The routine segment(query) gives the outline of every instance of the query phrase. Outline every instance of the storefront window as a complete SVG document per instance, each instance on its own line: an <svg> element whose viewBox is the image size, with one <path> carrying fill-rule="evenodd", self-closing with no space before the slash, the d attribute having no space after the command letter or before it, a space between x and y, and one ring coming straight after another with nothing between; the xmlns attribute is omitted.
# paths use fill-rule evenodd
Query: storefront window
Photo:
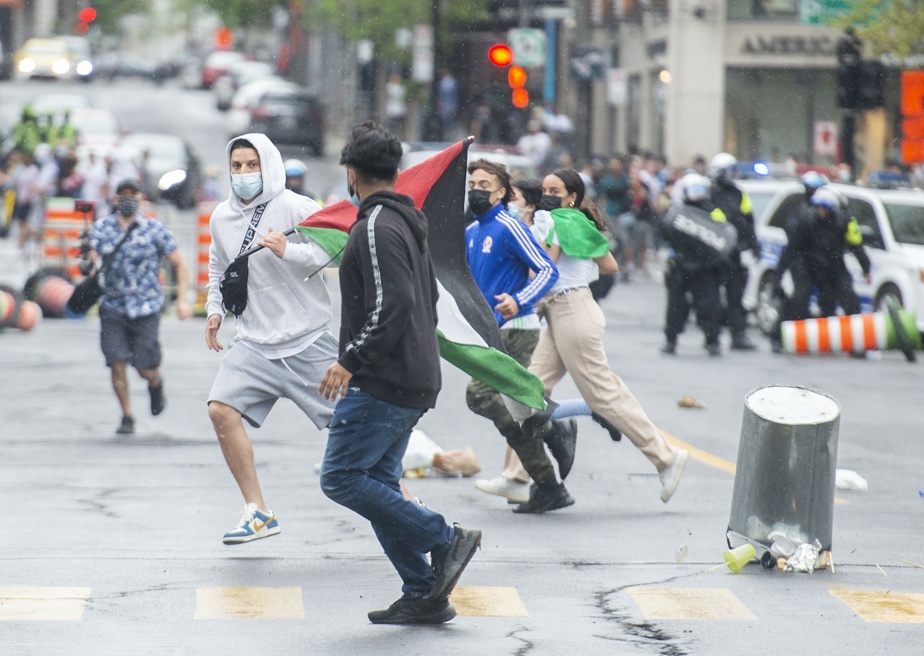
<svg viewBox="0 0 924 656"><path fill-rule="evenodd" d="M762 19L774 20L785 19L791 19L798 14L799 6L799 0L728 0L728 18L733 20Z"/></svg>
<svg viewBox="0 0 924 656"><path fill-rule="evenodd" d="M834 105L835 72L831 70L793 70L764 68L760 69L728 69L726 89L726 147L741 160L757 161L782 162L791 157L798 163L831 164L832 158L817 157L813 151L815 123L821 121L839 121L840 113Z"/></svg>

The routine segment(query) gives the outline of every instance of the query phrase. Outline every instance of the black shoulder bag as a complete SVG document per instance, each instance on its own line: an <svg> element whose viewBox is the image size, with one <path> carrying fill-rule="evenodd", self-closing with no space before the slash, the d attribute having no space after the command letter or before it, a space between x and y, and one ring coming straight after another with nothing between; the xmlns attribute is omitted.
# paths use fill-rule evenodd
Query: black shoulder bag
<svg viewBox="0 0 924 656"><path fill-rule="evenodd" d="M246 308L248 299L247 286L249 271L249 253L245 253L253 241L256 234L256 230L266 206L266 202L256 208L245 236L238 255L227 268L219 280L219 288L222 298L222 305L224 309L239 317Z"/></svg>
<svg viewBox="0 0 924 656"><path fill-rule="evenodd" d="M97 303L104 294L104 290L100 282L100 277L111 265L118 251L128 239L138 224L134 222L128 226L125 234L109 255L103 257L102 265L92 274L84 278L82 282L77 285L67 303L67 309L72 313L78 315L84 315Z"/></svg>

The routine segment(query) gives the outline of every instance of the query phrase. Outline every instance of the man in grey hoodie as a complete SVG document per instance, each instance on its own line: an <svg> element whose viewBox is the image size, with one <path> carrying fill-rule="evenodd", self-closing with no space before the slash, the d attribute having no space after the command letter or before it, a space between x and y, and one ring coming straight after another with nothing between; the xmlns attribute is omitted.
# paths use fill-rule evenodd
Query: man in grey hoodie
<svg viewBox="0 0 924 656"><path fill-rule="evenodd" d="M207 401L210 414L224 457L244 497L245 505L238 524L224 535L224 544L240 544L280 533L278 521L265 502L254 464L253 448L242 419L259 428L278 398L290 398L320 429L329 425L335 404L316 393L325 372L338 355L338 343L330 333L331 300L320 273L331 259L319 245L298 233L288 238L283 233L321 208L313 200L285 189L285 170L280 152L264 134L247 134L232 140L226 150L232 189L227 200L219 204L211 215L206 340L209 349L223 350L217 335L225 314L218 281L237 255L253 245L266 247L250 256L246 308L236 321L236 337L222 361Z"/></svg>

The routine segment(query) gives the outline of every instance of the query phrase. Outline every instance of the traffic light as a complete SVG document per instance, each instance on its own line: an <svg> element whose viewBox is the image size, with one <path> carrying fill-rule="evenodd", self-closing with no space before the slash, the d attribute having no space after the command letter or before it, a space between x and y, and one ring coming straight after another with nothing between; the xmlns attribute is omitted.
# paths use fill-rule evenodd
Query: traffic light
<svg viewBox="0 0 924 656"><path fill-rule="evenodd" d="M520 66L512 66L508 71L508 83L511 88L517 88L525 86L527 79L527 72Z"/></svg>
<svg viewBox="0 0 924 656"><path fill-rule="evenodd" d="M529 93L525 88L519 87L513 89L511 99L513 106L519 109L526 109L529 105Z"/></svg>
<svg viewBox="0 0 924 656"><path fill-rule="evenodd" d="M75 26L74 30L77 35L86 35L89 31L90 25L97 17L97 12L95 8L91 7L84 7L78 13L78 21Z"/></svg>
<svg viewBox="0 0 924 656"><path fill-rule="evenodd" d="M861 78L861 65L862 61L861 50L862 44L853 31L849 29L838 41L836 47L836 55L838 64L836 86L836 103L838 107L845 109L856 109L860 107L859 91Z"/></svg>
<svg viewBox="0 0 924 656"><path fill-rule="evenodd" d="M507 44L493 44L488 51L488 60L494 65L500 67L505 67L511 64L513 60L513 51Z"/></svg>
<svg viewBox="0 0 924 656"><path fill-rule="evenodd" d="M862 109L871 109L883 106L885 102L885 84L887 72L885 66L879 61L872 60L862 62L860 68L858 95L858 107Z"/></svg>

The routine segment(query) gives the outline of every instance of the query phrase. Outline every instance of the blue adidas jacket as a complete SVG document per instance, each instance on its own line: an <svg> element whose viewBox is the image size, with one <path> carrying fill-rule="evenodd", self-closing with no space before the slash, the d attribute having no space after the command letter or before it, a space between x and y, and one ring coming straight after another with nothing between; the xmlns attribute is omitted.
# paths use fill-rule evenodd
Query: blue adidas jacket
<svg viewBox="0 0 924 656"><path fill-rule="evenodd" d="M517 302L520 309L518 317L533 314L533 305L552 288L559 275L554 263L533 237L528 228L521 222L508 214L502 204L497 204L486 214L479 216L466 228L467 258L473 276L492 310L498 303L494 296L504 293L510 294ZM494 311L499 326L505 322L500 314ZM530 269L537 274L530 280Z"/></svg>

